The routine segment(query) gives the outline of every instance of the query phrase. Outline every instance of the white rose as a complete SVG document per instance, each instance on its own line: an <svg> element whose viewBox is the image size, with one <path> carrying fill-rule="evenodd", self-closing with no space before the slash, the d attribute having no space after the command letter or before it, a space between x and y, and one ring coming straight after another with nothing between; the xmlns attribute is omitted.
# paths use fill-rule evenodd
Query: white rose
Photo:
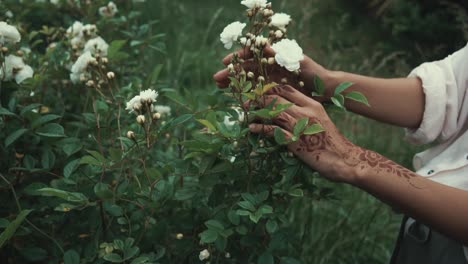
<svg viewBox="0 0 468 264"><path fill-rule="evenodd" d="M83 24L81 22L77 21L75 21L73 25L69 27L66 31L67 35L71 37L76 37L82 34Z"/></svg>
<svg viewBox="0 0 468 264"><path fill-rule="evenodd" d="M242 122L245 120L244 112L243 112L241 108L237 107L233 107L233 109L237 112L238 116L237 120L230 121L234 118L231 114L230 116L230 114L224 117L223 123L224 123L227 128L231 127L237 123Z"/></svg>
<svg viewBox="0 0 468 264"><path fill-rule="evenodd" d="M25 79L30 78L32 77L34 72L32 68L28 65L26 65L21 57L16 56L12 55L8 55L5 59L5 73L4 80L7 81L14 79L19 84L25 80ZM3 72L1 68L0 70Z"/></svg>
<svg viewBox="0 0 468 264"><path fill-rule="evenodd" d="M10 25L5 22L1 21L0 24L0 44L11 43L16 43L20 41L22 39L21 38L20 34L16 28L16 27Z"/></svg>
<svg viewBox="0 0 468 264"><path fill-rule="evenodd" d="M154 111L161 114L166 115L170 115L171 113L171 108L169 106L159 105L154 105L153 109L152 107L152 112L154 112Z"/></svg>
<svg viewBox="0 0 468 264"><path fill-rule="evenodd" d="M115 16L115 15L118 11L117 6L112 2L113 1L109 2L107 6L100 7L99 9L99 13L101 16L110 18Z"/></svg>
<svg viewBox="0 0 468 264"><path fill-rule="evenodd" d="M200 252L199 257L200 261L202 261L209 258L210 256L210 254L208 250L206 249L204 249L204 250Z"/></svg>
<svg viewBox="0 0 468 264"><path fill-rule="evenodd" d="M286 26L288 26L291 21L291 16L284 13L277 13L271 17L271 20L270 25L278 28L284 31L286 30Z"/></svg>
<svg viewBox="0 0 468 264"><path fill-rule="evenodd" d="M89 64L92 64L97 62L95 58L93 57L89 51L87 51L81 55L73 65L71 69L70 79L71 79L73 83L76 83L80 81L81 77L86 71L87 68Z"/></svg>
<svg viewBox="0 0 468 264"><path fill-rule="evenodd" d="M221 34L220 35L221 42L223 43L226 49L230 49L235 41L239 40L237 39L242 35L242 31L245 27L246 25L247 24L238 22L234 22L225 27L225 28Z"/></svg>
<svg viewBox="0 0 468 264"><path fill-rule="evenodd" d="M131 100L126 103L126 110L130 111L128 112L130 113L134 112L136 110L140 110L142 106L141 101L141 97L138 95L134 97Z"/></svg>
<svg viewBox="0 0 468 264"><path fill-rule="evenodd" d="M288 70L292 72L300 69L300 61L304 59L303 51L301 47L297 43L295 40L284 39L272 45L272 49L276 52L275 59L279 65L284 67Z"/></svg>
<svg viewBox="0 0 468 264"><path fill-rule="evenodd" d="M19 84L25 80L29 78L32 78L34 73L33 69L28 65L24 65L22 69L16 73L15 77L15 81Z"/></svg>
<svg viewBox="0 0 468 264"><path fill-rule="evenodd" d="M107 56L107 54L109 46L101 37L97 37L87 41L84 48L84 52L88 52L87 51L91 52L91 54L96 55L98 54L102 56Z"/></svg>
<svg viewBox="0 0 468 264"><path fill-rule="evenodd" d="M265 0L245 0L241 1L241 4L245 6L250 9L259 8L265 8L267 4L267 1Z"/></svg>
<svg viewBox="0 0 468 264"><path fill-rule="evenodd" d="M148 89L144 91L141 91L139 96L140 96L141 101L146 102L152 102L150 103L156 102L156 98L158 97L158 93L154 90Z"/></svg>
<svg viewBox="0 0 468 264"><path fill-rule="evenodd" d="M76 73L80 73L85 72L89 64L91 64L95 62L96 60L91 54L88 50L87 52L84 52L76 61L73 65L71 69L71 72Z"/></svg>

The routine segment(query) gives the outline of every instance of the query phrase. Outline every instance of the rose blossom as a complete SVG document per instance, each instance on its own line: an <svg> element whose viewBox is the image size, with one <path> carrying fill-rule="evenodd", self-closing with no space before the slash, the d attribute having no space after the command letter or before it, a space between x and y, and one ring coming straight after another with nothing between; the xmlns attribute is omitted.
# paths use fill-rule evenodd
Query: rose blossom
<svg viewBox="0 0 468 264"><path fill-rule="evenodd" d="M304 59L303 51L301 47L297 43L295 40L284 39L272 45L272 49L276 52L275 59L279 65L284 67L288 70L292 72L300 69L300 61Z"/></svg>
<svg viewBox="0 0 468 264"><path fill-rule="evenodd" d="M238 22L234 22L225 27L225 28L221 34L220 35L221 42L223 43L226 49L230 49L235 41L239 40L237 39L242 35L242 31L245 27L246 25L247 24Z"/></svg>
<svg viewBox="0 0 468 264"><path fill-rule="evenodd" d="M259 8L257 7L264 8L265 8L267 4L267 1L265 0L245 0L241 1L241 4L245 6L250 9Z"/></svg>
<svg viewBox="0 0 468 264"><path fill-rule="evenodd" d="M286 25L287 27L291 20L291 16L284 13L277 13L271 17L271 20L270 25L278 28L285 32L286 29Z"/></svg>
<svg viewBox="0 0 468 264"><path fill-rule="evenodd" d="M0 24L0 44L9 43L16 43L20 41L22 39L21 38L20 34L16 28L16 27L10 25L5 22L1 21Z"/></svg>

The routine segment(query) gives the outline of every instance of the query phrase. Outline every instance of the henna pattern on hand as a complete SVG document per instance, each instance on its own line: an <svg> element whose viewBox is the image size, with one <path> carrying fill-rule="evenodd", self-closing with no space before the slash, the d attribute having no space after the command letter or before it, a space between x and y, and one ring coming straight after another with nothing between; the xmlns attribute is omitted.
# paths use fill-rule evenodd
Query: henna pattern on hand
<svg viewBox="0 0 468 264"><path fill-rule="evenodd" d="M322 125L325 129L325 131L314 135L302 135L295 150L298 152L306 152L312 155L313 159L318 162L324 152L329 152L334 154L341 158L345 164L351 167L356 167L361 170L368 168L372 168L377 174L384 173L388 173L406 179L411 186L420 189L421 187L416 186L411 180L417 176L414 172L396 163L373 151L367 150L360 147L356 146L343 136L336 128L331 121L320 122L315 118L310 118L309 124L318 123Z"/></svg>

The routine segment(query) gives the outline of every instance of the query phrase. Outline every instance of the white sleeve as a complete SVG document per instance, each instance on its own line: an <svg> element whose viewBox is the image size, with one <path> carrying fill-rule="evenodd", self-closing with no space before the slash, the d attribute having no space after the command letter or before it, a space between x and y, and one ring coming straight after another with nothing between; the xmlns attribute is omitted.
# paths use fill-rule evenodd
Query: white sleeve
<svg viewBox="0 0 468 264"><path fill-rule="evenodd" d="M426 144L438 140L443 142L449 139L459 131L467 121L468 107L468 96L467 92L468 84L468 45L444 59L439 61L424 63L412 71L408 77L417 77L421 79L425 98L425 108L422 122L419 128L414 130L410 129L406 129L406 139L415 144Z"/></svg>

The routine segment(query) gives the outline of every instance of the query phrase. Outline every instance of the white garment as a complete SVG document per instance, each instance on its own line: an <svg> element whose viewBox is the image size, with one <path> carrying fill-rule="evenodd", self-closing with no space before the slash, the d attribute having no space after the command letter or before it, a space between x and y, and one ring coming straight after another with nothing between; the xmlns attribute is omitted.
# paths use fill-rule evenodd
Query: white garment
<svg viewBox="0 0 468 264"><path fill-rule="evenodd" d="M468 45L442 60L423 64L416 68L410 73L409 77L419 77L422 81L423 88L425 95L425 109L422 122L418 130L407 130L406 138L411 142L418 144L424 144L436 141L438 145L415 155L413 162L417 174L443 184L468 191L468 73ZM468 261L468 247L464 247L465 255Z"/></svg>

